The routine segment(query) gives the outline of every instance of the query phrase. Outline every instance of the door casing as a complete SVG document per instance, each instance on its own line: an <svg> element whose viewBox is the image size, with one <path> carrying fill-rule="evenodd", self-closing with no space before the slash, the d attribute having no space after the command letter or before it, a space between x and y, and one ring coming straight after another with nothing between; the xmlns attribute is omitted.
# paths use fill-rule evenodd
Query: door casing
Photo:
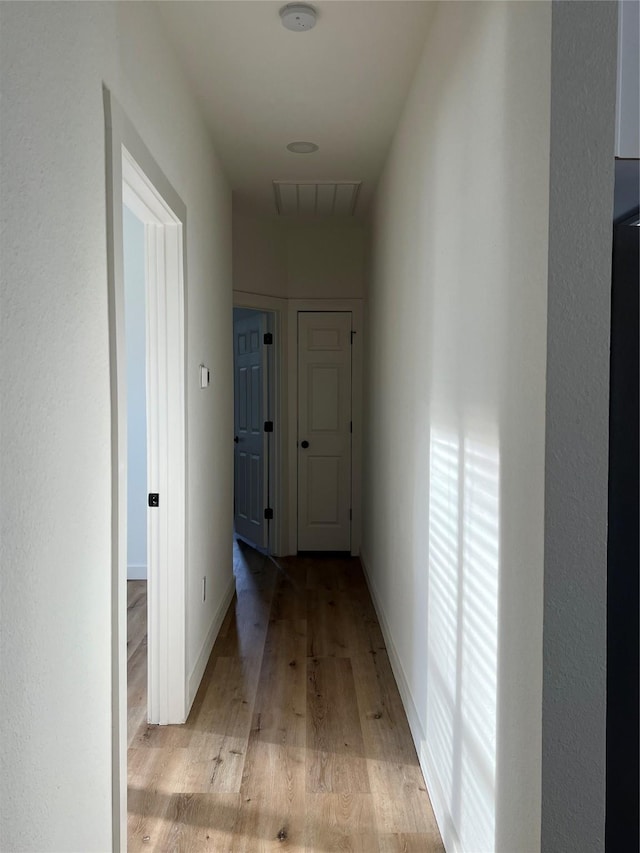
<svg viewBox="0 0 640 853"><path fill-rule="evenodd" d="M351 360L353 344L352 312L299 312L298 317L298 361L297 504L297 546L299 551L350 551L352 514L351 495L352 468L351 461L352 425Z"/></svg>
<svg viewBox="0 0 640 853"><path fill-rule="evenodd" d="M122 215L123 199L145 223L147 298L147 397L149 490L160 493L159 511L150 510L148 528L149 602L149 709L157 723L182 723L187 716L186 640L186 498L187 490L185 345L186 341L185 254L186 208L116 100L104 86L107 217L107 249L112 429L112 586L112 810L113 850L117 853L127 848L127 441L126 357L124 296Z"/></svg>
<svg viewBox="0 0 640 853"><path fill-rule="evenodd" d="M147 450L148 492L160 494L159 506L147 510L148 572L147 596L148 600L148 675L147 688L148 722L154 724L182 723L186 718L186 584L185 579L186 479L185 332L183 227L186 220L184 205L179 216L124 145L122 160L123 201L145 225L145 246L147 417Z"/></svg>
<svg viewBox="0 0 640 853"><path fill-rule="evenodd" d="M288 340L287 377L289 427L288 432L288 463L289 521L288 530L289 534L288 553L293 554L297 552L298 505L297 496L297 456L298 450L296 445L298 406L298 366L297 349L298 313L304 311L344 312L349 310L352 314L353 343L352 350L352 419L353 423L351 465L352 518L351 533L351 554L355 556L360 554L361 534L361 479L362 457L362 411L363 305L360 299L288 300Z"/></svg>

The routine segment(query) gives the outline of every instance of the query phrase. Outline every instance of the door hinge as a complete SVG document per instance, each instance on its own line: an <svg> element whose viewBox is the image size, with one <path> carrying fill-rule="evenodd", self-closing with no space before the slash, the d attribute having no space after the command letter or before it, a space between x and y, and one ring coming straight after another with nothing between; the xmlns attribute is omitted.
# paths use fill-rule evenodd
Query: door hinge
<svg viewBox="0 0 640 853"><path fill-rule="evenodd" d="M349 518L351 522L352 519L352 509L350 509L349 512Z"/></svg>
<svg viewBox="0 0 640 853"><path fill-rule="evenodd" d="M263 341L264 345L272 345L273 343L273 335L270 331L264 334L264 336Z"/></svg>
<svg viewBox="0 0 640 853"><path fill-rule="evenodd" d="M268 433L272 433L274 430L274 426L273 421L265 421L264 424L264 432Z"/></svg>
<svg viewBox="0 0 640 853"><path fill-rule="evenodd" d="M354 336L356 335L356 331L355 330L351 330L350 335L350 342L352 346L353 344Z"/></svg>
<svg viewBox="0 0 640 853"><path fill-rule="evenodd" d="M350 433L354 432L353 431L352 426L352 421L350 421Z"/></svg>
<svg viewBox="0 0 640 853"><path fill-rule="evenodd" d="M148 493L148 506L154 508L159 506L159 493Z"/></svg>
<svg viewBox="0 0 640 853"><path fill-rule="evenodd" d="M264 513L264 518L267 520L272 520L274 516L272 508L265 508Z"/></svg>

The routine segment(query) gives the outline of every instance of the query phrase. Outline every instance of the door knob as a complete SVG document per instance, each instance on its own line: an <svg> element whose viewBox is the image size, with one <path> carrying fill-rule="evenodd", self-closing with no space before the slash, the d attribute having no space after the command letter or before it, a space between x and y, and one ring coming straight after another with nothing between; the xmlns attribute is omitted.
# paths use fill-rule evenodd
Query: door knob
<svg viewBox="0 0 640 853"><path fill-rule="evenodd" d="M239 443L239 438L236 434L236 436L234 436L234 443Z"/></svg>
<svg viewBox="0 0 640 853"><path fill-rule="evenodd" d="M303 440L301 443L301 447L304 449L308 448L309 447L309 443L307 440Z"/></svg>

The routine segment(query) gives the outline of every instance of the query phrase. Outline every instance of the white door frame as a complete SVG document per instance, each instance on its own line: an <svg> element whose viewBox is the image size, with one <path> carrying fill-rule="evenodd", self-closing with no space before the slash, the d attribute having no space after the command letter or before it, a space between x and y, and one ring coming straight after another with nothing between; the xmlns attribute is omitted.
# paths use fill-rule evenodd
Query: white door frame
<svg viewBox="0 0 640 853"><path fill-rule="evenodd" d="M148 569L148 648L147 717L151 724L183 723L185 719L185 554L185 428L183 223L162 196L124 145L122 158L123 201L145 225L145 251L147 430L148 492L160 494L159 505L147 513Z"/></svg>
<svg viewBox="0 0 640 853"><path fill-rule="evenodd" d="M352 510L351 541L351 555L359 556L361 541L361 481L362 459L362 434L363 304L361 299L317 299L313 300L288 300L288 421L288 449L289 529L288 554L297 553L298 504L297 495L297 462L298 456L296 443L298 408L298 311L352 312L353 341L352 356L352 420L353 424L351 466Z"/></svg>
<svg viewBox="0 0 640 853"><path fill-rule="evenodd" d="M271 317L272 325L268 330L272 332L274 337L273 349L270 354L271 400L274 425L270 462L271 504L274 511L274 518L271 530L270 553L275 556L283 556L287 554L286 545L288 541L287 520L284 513L286 502L283 498L283 489L286 482L286 474L283 470L283 463L286 464L285 448L288 423L286 408L286 393L285 376L282 365L286 363L286 339L287 300L283 299L244 292L233 291L233 307L250 309L267 313Z"/></svg>
<svg viewBox="0 0 640 853"><path fill-rule="evenodd" d="M112 416L112 718L113 740L112 780L113 808L113 850L126 851L127 795L127 455L126 355L123 260L122 207L124 201L145 224L147 322L147 430L149 491L159 493L159 506L148 513L148 714L150 723L184 723L187 711L186 642L186 499L185 262L183 244L187 210L109 90L104 86L107 198L107 240Z"/></svg>

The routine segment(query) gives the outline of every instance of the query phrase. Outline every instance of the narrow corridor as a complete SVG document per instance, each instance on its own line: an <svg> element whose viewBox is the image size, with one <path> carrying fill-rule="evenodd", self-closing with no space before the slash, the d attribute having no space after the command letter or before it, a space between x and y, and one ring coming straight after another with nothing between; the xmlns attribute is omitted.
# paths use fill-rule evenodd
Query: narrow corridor
<svg viewBox="0 0 640 853"><path fill-rule="evenodd" d="M237 593L224 621L188 721L184 726L150 727L143 721L129 734L129 850L242 852L255 853L268 850L432 853L443 850L407 722L360 564L356 559L313 556L278 560L281 567L239 542L233 548ZM138 637L131 659L140 668L144 641ZM131 607L130 616L140 631L139 607ZM140 694L139 677L129 675Z"/></svg>

